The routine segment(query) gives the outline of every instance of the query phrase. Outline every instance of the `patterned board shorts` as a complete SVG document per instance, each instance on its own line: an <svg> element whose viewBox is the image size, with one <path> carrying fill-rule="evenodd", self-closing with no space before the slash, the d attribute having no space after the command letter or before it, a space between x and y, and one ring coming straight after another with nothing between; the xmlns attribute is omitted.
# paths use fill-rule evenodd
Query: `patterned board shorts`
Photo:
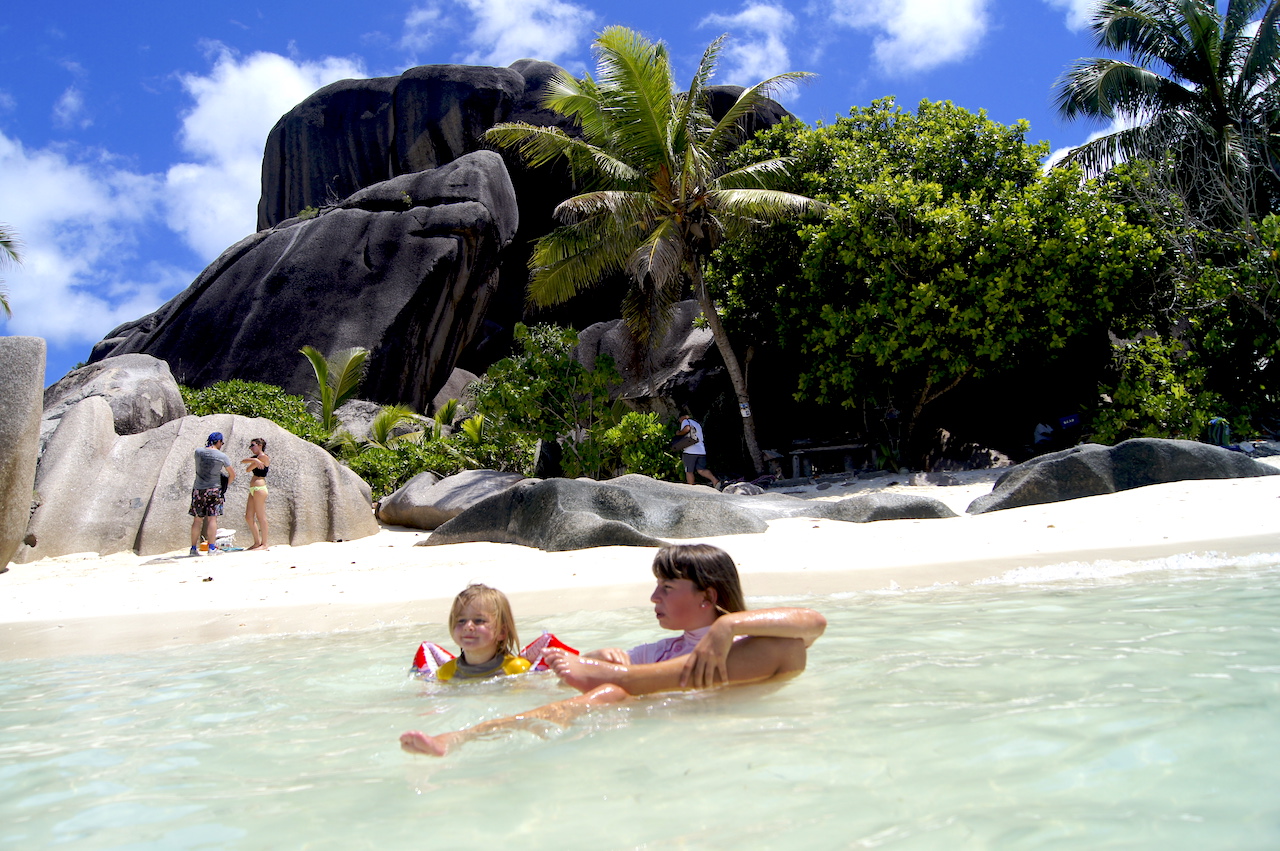
<svg viewBox="0 0 1280 851"><path fill-rule="evenodd" d="M208 489L193 489L189 514L194 517L222 516L224 499L220 487L216 486Z"/></svg>

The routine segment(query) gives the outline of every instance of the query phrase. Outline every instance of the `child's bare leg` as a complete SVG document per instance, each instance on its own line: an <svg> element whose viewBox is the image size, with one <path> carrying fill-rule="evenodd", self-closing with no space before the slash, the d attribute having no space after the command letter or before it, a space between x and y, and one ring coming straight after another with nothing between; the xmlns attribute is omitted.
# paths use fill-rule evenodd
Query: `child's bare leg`
<svg viewBox="0 0 1280 851"><path fill-rule="evenodd" d="M576 656L555 650L548 652L545 658L563 682L584 692L608 684L619 685L630 694L637 695L682 689L680 682L686 659L681 657L653 664L624 665ZM742 684L798 674L805 669L807 653L803 641L793 638L749 637L733 644L728 656L729 684Z"/></svg>
<svg viewBox="0 0 1280 851"><path fill-rule="evenodd" d="M593 706L619 702L627 699L631 696L622 688L612 684L604 684L583 694L512 716L488 721L463 730L443 733L436 736L429 736L418 731L405 732L400 738L401 748L407 752L441 757L463 743L492 732L507 729L531 729L536 732L538 727L534 722L550 722L563 726L585 713Z"/></svg>

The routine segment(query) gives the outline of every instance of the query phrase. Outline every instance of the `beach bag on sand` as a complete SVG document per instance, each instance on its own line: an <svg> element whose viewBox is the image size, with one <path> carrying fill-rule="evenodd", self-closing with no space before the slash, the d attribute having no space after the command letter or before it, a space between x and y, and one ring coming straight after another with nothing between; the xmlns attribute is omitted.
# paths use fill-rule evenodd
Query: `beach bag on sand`
<svg viewBox="0 0 1280 851"><path fill-rule="evenodd" d="M410 673L424 679L434 679L440 667L455 658L454 654L435 642L425 642L420 645L415 655ZM546 651L552 648L559 648L578 656L578 651L560 641L554 634L544 631L541 636L528 644L519 655L531 663L530 672L545 671L550 670L543 658Z"/></svg>

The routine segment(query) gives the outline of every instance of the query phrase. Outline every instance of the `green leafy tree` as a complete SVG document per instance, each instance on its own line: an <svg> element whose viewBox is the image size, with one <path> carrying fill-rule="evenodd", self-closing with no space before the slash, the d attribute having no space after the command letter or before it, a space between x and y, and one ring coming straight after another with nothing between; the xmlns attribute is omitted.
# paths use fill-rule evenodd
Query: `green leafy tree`
<svg viewBox="0 0 1280 851"><path fill-rule="evenodd" d="M20 247L21 243L16 234L9 226L0 223L0 268L6 263L21 263ZM8 298L8 291L0 285L0 307L7 317L11 317L12 313Z"/></svg>
<svg viewBox="0 0 1280 851"><path fill-rule="evenodd" d="M310 362L317 380L317 396L321 409L321 422L325 430L331 433L338 427L335 412L339 407L354 396L364 375L365 366L369 353L367 349L356 347L339 350L328 358L312 346L304 346L300 351Z"/></svg>
<svg viewBox="0 0 1280 851"><path fill-rule="evenodd" d="M1217 223L1242 221L1273 210L1280 198L1277 164L1280 160L1280 105L1276 90L1280 61L1280 0L1228 0L1223 11L1213 0L1104 0L1097 7L1090 25L1098 47L1120 56L1080 59L1057 83L1057 105L1064 118L1133 122L1133 126L1114 131L1072 150L1066 159L1095 175L1122 161L1166 162L1184 200Z"/></svg>
<svg viewBox="0 0 1280 851"><path fill-rule="evenodd" d="M1057 171L1025 188L1003 190L993 202L943 196L937 184L878 180L841 202L811 240L805 257L811 283L810 295L822 308L805 336L811 360L801 377L801 389L827 401L851 401L887 385L891 395L906 402L907 442L923 410L966 379L1035 362L1063 351L1073 337L1089 334L1103 340L1124 287L1160 256L1151 234L1126 222L1122 214L1079 185L1078 173Z"/></svg>
<svg viewBox="0 0 1280 851"><path fill-rule="evenodd" d="M703 264L722 239L761 223L796 216L819 206L812 199L775 188L790 166L784 159L769 159L728 169L727 157L743 139L742 125L758 105L779 87L809 76L796 72L779 75L746 88L718 122L708 114L708 90L724 40L719 38L708 47L688 88L676 89L667 48L623 27L609 27L596 38L597 74L578 80L564 73L549 83L543 105L578 122L580 138L557 129L510 122L490 129L484 138L497 146L513 149L534 166L563 160L591 190L564 201L555 212L563 224L538 242L532 258L531 298L538 304L558 303L614 275L625 274L630 284L623 302L623 319L642 344L660 337L687 285L691 287L712 332L740 404L749 413L749 395L743 371L703 279ZM743 418L745 443L757 470L764 467L751 416Z"/></svg>
<svg viewBox="0 0 1280 851"><path fill-rule="evenodd" d="M789 155L802 165L801 190L830 204L822 223L776 228L772 238L737 242L720 250L713 279L726 293L731 322L751 324L779 339L786 359L797 365L797 399L846 408L899 406L906 433L905 460L918 465L922 447L911 439L924 411L966 381L1036 366L1084 342L1105 352L1109 326L1161 260L1161 248L1144 228L1128 221L1123 210L1082 180L1078 170L1059 170L1042 176L1040 161L1048 146L1025 143L1026 122L1005 126L947 103L922 102L914 114L902 111L888 98L823 127L778 127L752 141L741 157Z"/></svg>

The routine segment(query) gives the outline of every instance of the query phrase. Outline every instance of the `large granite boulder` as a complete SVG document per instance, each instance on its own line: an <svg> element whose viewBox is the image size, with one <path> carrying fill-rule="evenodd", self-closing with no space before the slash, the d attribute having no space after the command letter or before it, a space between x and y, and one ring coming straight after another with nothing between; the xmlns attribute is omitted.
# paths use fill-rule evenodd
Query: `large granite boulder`
<svg viewBox="0 0 1280 851"><path fill-rule="evenodd" d="M825 518L860 523L900 519L936 519L956 517L955 513L942 502L931 497L911 494L875 493L867 495L852 497L834 503Z"/></svg>
<svg viewBox="0 0 1280 851"><path fill-rule="evenodd" d="M602 546L661 546L664 539L695 538L765 532L769 520L791 517L851 519L860 514L874 520L875 510L860 511L844 504L865 501L873 497L855 497L839 502L812 501L778 494L739 496L719 493L708 488L667 483L638 475L627 475L603 483L582 479L526 480L480 502L437 528L423 546L482 541L519 544L554 552ZM919 517L954 516L936 500L918 496Z"/></svg>
<svg viewBox="0 0 1280 851"><path fill-rule="evenodd" d="M428 530L433 530L485 499L503 492L524 479L520 474L486 470L469 470L441 479L431 472L421 473L381 501L378 510L378 519L384 523Z"/></svg>
<svg viewBox="0 0 1280 851"><path fill-rule="evenodd" d="M1280 470L1258 462L1240 453L1194 441L1138 438L1112 446L1086 444L1038 457L1017 466L997 479L992 492L973 501L966 511L971 514L1106 494L1149 485L1178 481L1280 475Z"/></svg>
<svg viewBox="0 0 1280 851"><path fill-rule="evenodd" d="M309 362L296 352L306 344L328 353L353 345L371 350L369 371L360 393L376 403L402 403L423 411L451 374L460 351L472 340L484 318L500 251L510 241L517 224L514 192L501 158L490 151L471 153L435 170L407 175L361 190L334 209L307 220L293 219L247 238L223 253L189 288L149 316L117 328L95 347L92 360L139 351L167 360L179 382L202 387L223 379L244 378L278 385L292 393L309 393L315 381Z"/></svg>
<svg viewBox="0 0 1280 851"><path fill-rule="evenodd" d="M42 338L22 336L0 337L0 573L4 570L20 548L30 516L39 447L40 423L42 404L41 388L44 380L46 345Z"/></svg>
<svg viewBox="0 0 1280 851"><path fill-rule="evenodd" d="M116 435L111 410L103 396L91 396L68 411L41 458L35 485L38 503L28 528L36 545L23 545L14 561L22 562L79 552L106 554L132 550L141 556L187 550L192 519L188 514L194 474L194 453L214 430L225 434L224 450L240 472L239 459L247 457L249 440L264 437L272 458L267 505L270 543L299 545L321 541L349 540L375 534L379 527L371 512L370 487L321 448L288 433L269 420L229 415L181 418L140 434ZM238 542L250 540L243 523L249 477L240 474L227 492L224 517L219 526L244 531Z"/></svg>
<svg viewBox="0 0 1280 851"><path fill-rule="evenodd" d="M126 354L103 360L75 369L44 390L44 412L41 424L41 447L42 451L64 414L72 407L90 396L101 396L107 401L112 411L116 434L136 434L188 415L178 386L166 361L143 354Z"/></svg>
<svg viewBox="0 0 1280 851"><path fill-rule="evenodd" d="M701 310L695 300L687 300L675 304L670 323L660 341L652 347L640 346L621 319L594 324L581 331L574 355L584 366L593 367L597 356L607 355L613 358L623 378L620 397L626 399L661 397L685 400L695 396L695 390L710 374L718 375L723 369L710 329L694 327Z"/></svg>

